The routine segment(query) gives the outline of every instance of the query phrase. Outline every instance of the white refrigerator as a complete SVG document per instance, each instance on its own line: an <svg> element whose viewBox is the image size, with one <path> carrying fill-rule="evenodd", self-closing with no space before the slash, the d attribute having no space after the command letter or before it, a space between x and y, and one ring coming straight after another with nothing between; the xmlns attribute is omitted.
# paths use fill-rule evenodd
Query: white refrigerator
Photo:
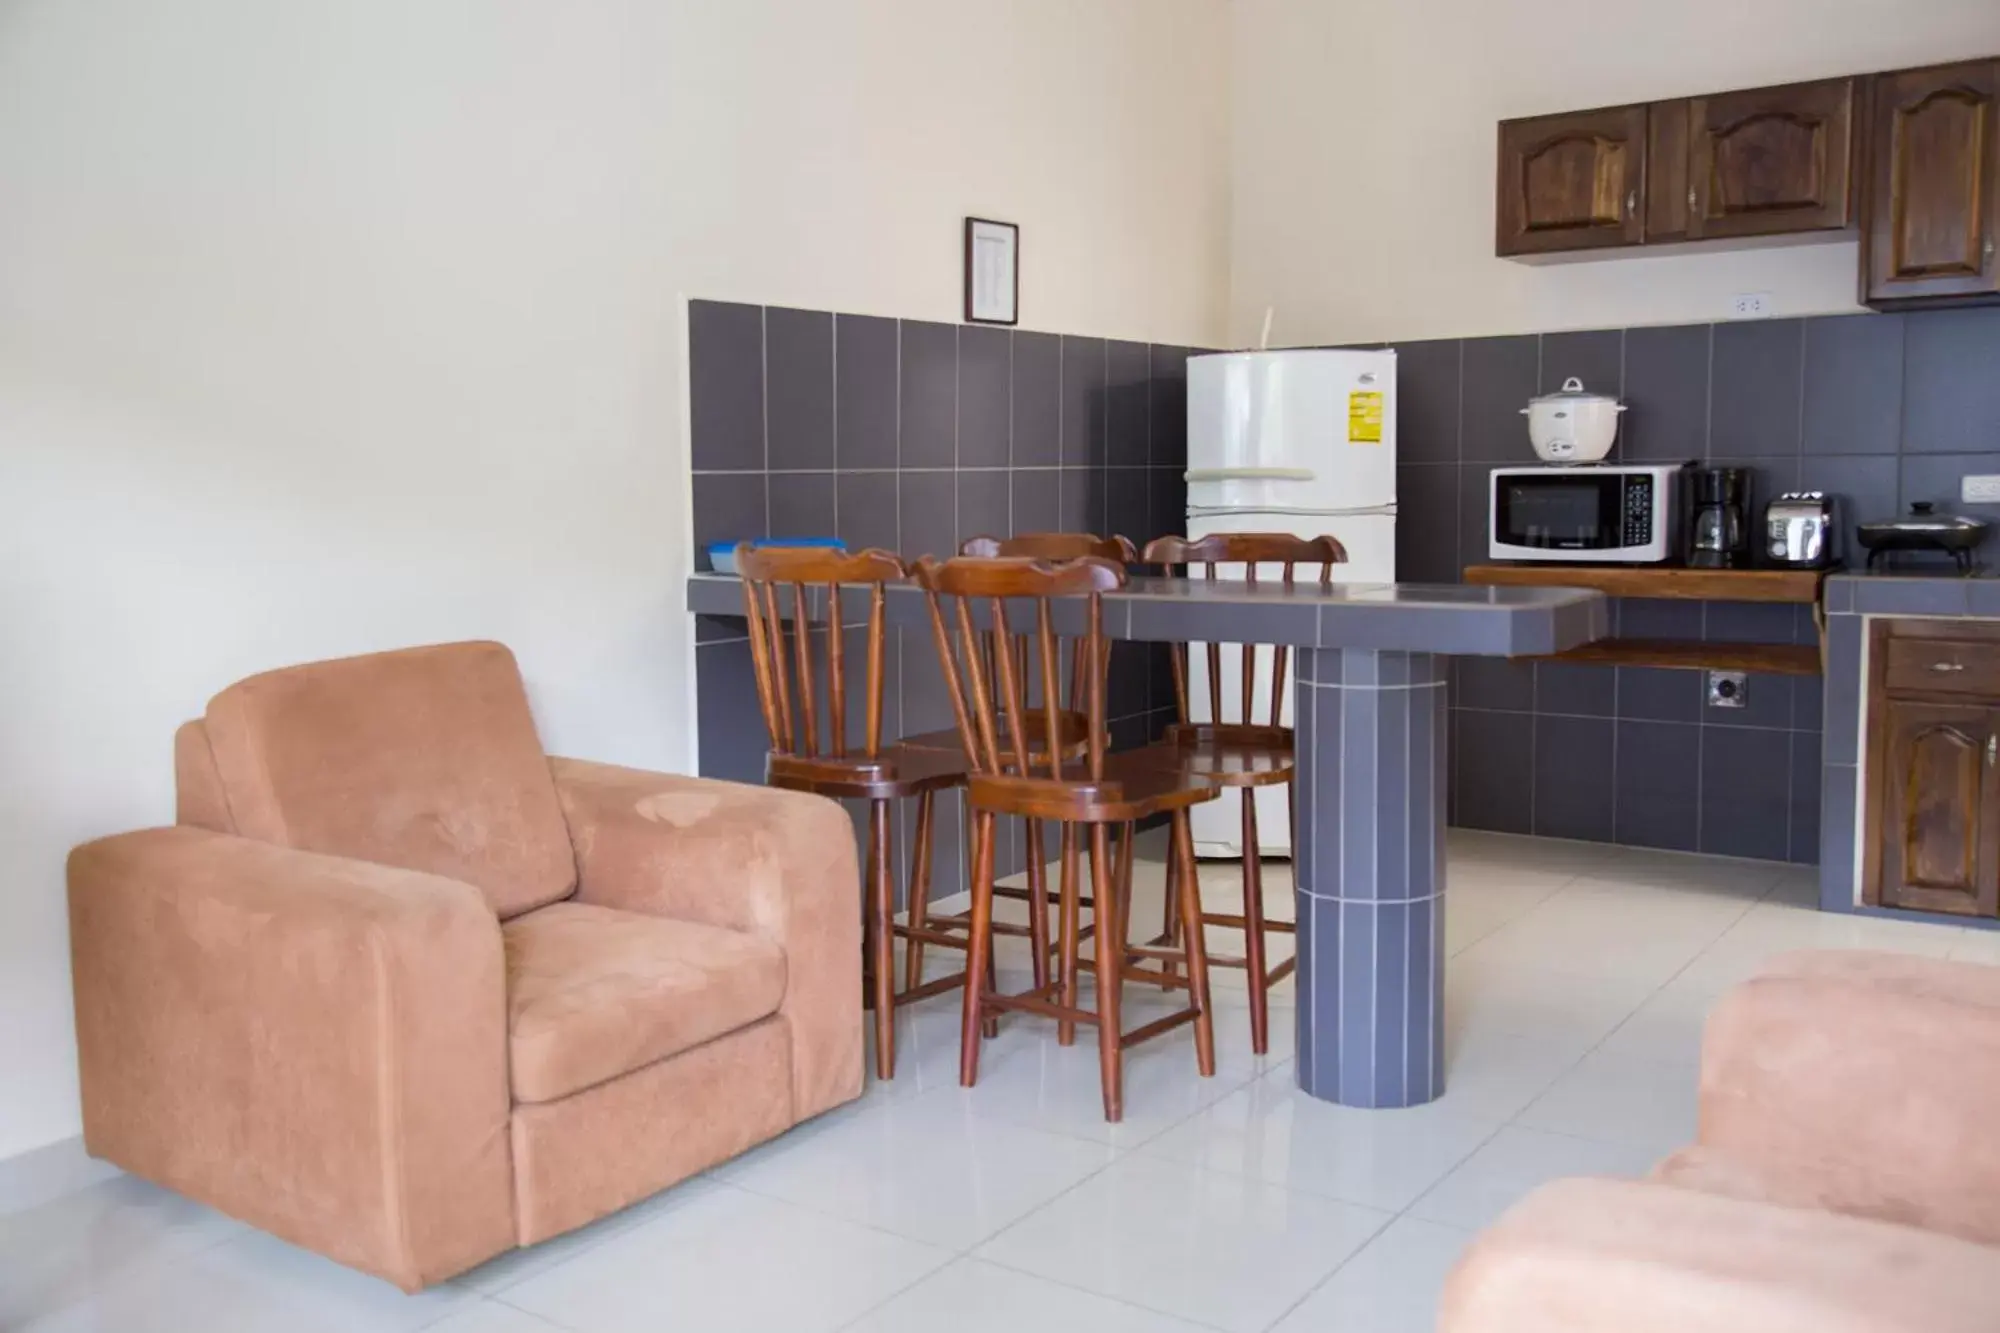
<svg viewBox="0 0 2000 1333"><path fill-rule="evenodd" d="M1394 581L1396 502L1396 354L1392 351L1298 349L1197 355L1188 359L1187 535L1193 538L1220 532L1283 532L1306 536L1332 535L1342 543L1349 559L1332 572L1339 583L1385 583ZM1210 858L1242 856L1240 802L1227 799L1195 806L1191 812L1196 853ZM1263 855L1290 855L1287 787L1257 788L1258 841ZM1189 653L1191 707L1197 722L1208 719L1207 654L1198 648ZM1232 646L1221 654L1226 721L1238 719L1241 652ZM1258 651L1254 687L1255 720L1268 719L1271 648ZM1290 664L1281 702L1281 722L1291 724ZM1259 580L1277 580L1282 569L1259 566ZM1244 571L1223 567L1217 577L1241 579ZM1317 578L1317 567L1294 576Z"/></svg>

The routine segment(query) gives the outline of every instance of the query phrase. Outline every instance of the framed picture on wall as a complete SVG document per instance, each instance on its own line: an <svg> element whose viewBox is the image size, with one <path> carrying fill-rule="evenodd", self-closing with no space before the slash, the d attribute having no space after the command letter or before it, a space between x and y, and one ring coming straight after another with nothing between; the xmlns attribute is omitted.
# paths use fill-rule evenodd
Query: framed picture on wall
<svg viewBox="0 0 2000 1333"><path fill-rule="evenodd" d="M964 222L964 261L965 321L1009 326L1018 323L1019 257L1019 229L1016 224L969 217Z"/></svg>

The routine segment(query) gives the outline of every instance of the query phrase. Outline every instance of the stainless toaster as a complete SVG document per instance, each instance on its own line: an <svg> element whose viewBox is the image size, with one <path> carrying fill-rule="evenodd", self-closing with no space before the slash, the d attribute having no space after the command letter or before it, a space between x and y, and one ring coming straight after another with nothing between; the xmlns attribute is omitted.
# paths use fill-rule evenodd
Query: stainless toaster
<svg viewBox="0 0 2000 1333"><path fill-rule="evenodd" d="M1785 567L1820 568L1829 565L1834 557L1833 546L1836 530L1833 497L1818 491L1782 493L1766 506L1764 524L1764 556L1769 563Z"/></svg>

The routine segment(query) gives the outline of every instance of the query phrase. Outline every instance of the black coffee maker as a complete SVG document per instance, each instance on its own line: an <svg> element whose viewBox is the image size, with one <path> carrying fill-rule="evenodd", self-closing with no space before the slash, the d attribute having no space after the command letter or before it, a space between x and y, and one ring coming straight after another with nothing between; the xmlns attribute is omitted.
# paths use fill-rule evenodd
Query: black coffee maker
<svg viewBox="0 0 2000 1333"><path fill-rule="evenodd" d="M1690 531L1687 560L1690 566L1708 568L1741 568L1751 564L1751 475L1746 468L1708 467L1695 469L1691 477Z"/></svg>

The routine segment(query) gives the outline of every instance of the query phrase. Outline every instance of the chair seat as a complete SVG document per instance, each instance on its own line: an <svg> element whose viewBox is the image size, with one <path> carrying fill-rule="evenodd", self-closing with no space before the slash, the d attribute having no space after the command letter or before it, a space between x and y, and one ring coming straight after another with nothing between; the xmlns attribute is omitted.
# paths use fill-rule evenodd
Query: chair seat
<svg viewBox="0 0 2000 1333"><path fill-rule="evenodd" d="M900 744L882 748L875 757L853 756L803 756L772 753L766 758L766 784L841 799L899 799L962 785L969 767L966 757L957 749L915 748Z"/></svg>
<svg viewBox="0 0 2000 1333"><path fill-rule="evenodd" d="M1175 764L1191 778L1228 788L1278 785L1291 781L1295 768L1293 738L1289 728L1247 725L1179 724L1171 727L1160 742L1135 753L1149 754L1163 763Z"/></svg>
<svg viewBox="0 0 2000 1333"><path fill-rule="evenodd" d="M508 995L511 1086L515 1101L530 1103L554 1100L661 1060L753 1023L776 1011L784 995L788 968L783 950L773 942L742 932L566 901L502 922Z"/></svg>
<svg viewBox="0 0 2000 1333"><path fill-rule="evenodd" d="M968 781L968 796L973 807L999 813L1077 823L1122 823L1205 802L1219 796L1220 786L1193 778L1174 765L1161 763L1157 756L1142 750L1105 755L1102 780L1093 781L1081 760L1064 766L1059 780L1045 776L1045 769L1033 777L972 775Z"/></svg>

